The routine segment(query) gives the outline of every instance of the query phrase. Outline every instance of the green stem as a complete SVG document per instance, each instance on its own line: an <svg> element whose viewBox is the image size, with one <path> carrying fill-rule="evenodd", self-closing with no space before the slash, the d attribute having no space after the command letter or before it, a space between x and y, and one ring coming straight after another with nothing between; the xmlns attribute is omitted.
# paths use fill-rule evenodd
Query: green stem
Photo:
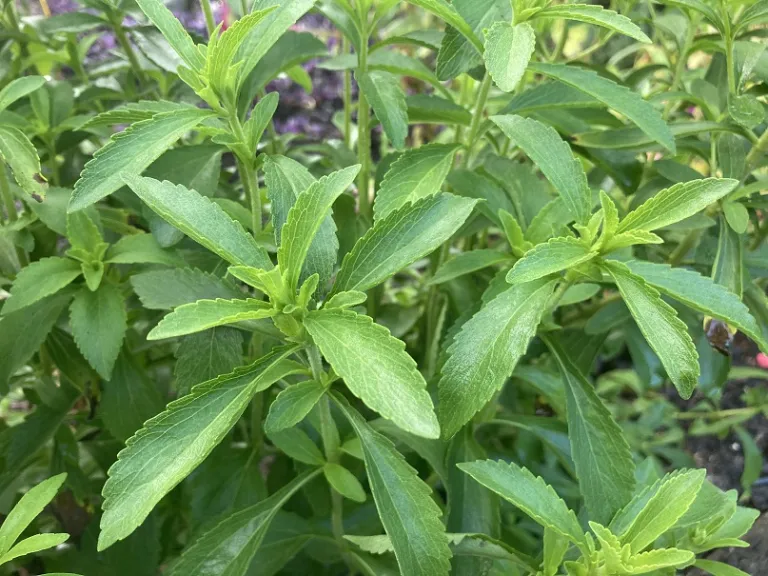
<svg viewBox="0 0 768 576"><path fill-rule="evenodd" d="M736 416L747 415L751 416L756 415L766 406L758 406L754 407L749 407L723 410L712 412L703 413L701 412L688 412L678 413L674 416L678 419L685 419L683 420L700 418L715 419L721 419Z"/></svg>
<svg viewBox="0 0 768 576"><path fill-rule="evenodd" d="M10 183L7 176L6 166L4 164L0 164L0 194L7 216L7 222L14 222L18 220L17 212L13 196L10 187Z"/></svg>
<svg viewBox="0 0 768 576"><path fill-rule="evenodd" d="M117 40L128 59L132 70L140 86L145 85L145 77L135 52L128 39L122 23L122 14L113 14L112 19L112 24Z"/></svg>
<svg viewBox="0 0 768 576"><path fill-rule="evenodd" d="M343 87L344 119L344 143L346 148L351 150L351 138L352 98L351 93L352 87L350 70L344 70ZM348 39L343 35L341 46L341 53L345 55L349 53L350 48Z"/></svg>
<svg viewBox="0 0 768 576"><path fill-rule="evenodd" d="M701 234L701 230L691 230L684 238L671 254L668 261L671 266L678 266L685 256L696 244Z"/></svg>
<svg viewBox="0 0 768 576"><path fill-rule="evenodd" d="M475 146L488 97L492 83L490 73L486 72L479 90L477 101L477 105L474 112L470 126L468 139L466 145L467 149L465 161L465 166L469 167L473 158L473 151Z"/></svg>
<svg viewBox="0 0 768 576"><path fill-rule="evenodd" d="M207 30L209 38L213 35L216 26L211 5L210 4L210 0L200 0L200 4L203 12Z"/></svg>
<svg viewBox="0 0 768 576"><path fill-rule="evenodd" d="M724 36L729 93L732 96L736 95L737 89L735 72L734 49L730 18L727 8L726 3L721 1L721 10L724 27Z"/></svg>
<svg viewBox="0 0 768 576"><path fill-rule="evenodd" d="M47 147L49 168L51 171L51 181L54 186L60 186L60 179L59 170L56 158L57 154L55 143L55 137L51 135L52 136L47 137L46 142Z"/></svg>
<svg viewBox="0 0 768 576"><path fill-rule="evenodd" d="M371 205L369 196L370 178L370 161L371 149L370 126L370 112L368 103L361 90L358 91L358 139L357 143L358 153L358 161L361 167L358 177L358 191L360 206L360 213L368 223L371 219ZM361 47L359 55L358 72L363 75L367 70L368 39L366 34L361 40Z"/></svg>
<svg viewBox="0 0 768 576"><path fill-rule="evenodd" d="M246 197L250 205L253 235L258 238L262 230L262 219L261 196L256 171L238 157L237 162L237 170L240 175Z"/></svg>

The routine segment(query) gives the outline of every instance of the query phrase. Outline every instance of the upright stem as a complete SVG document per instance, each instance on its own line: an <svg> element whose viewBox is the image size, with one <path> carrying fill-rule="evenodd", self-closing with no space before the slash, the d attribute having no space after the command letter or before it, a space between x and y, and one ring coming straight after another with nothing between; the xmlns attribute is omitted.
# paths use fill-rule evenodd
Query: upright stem
<svg viewBox="0 0 768 576"><path fill-rule="evenodd" d="M213 34L216 26L211 5L209 0L200 0L200 4L203 12L207 31L210 38Z"/></svg>
<svg viewBox="0 0 768 576"><path fill-rule="evenodd" d="M370 222L371 208L369 195L371 142L370 135L370 113L369 106L362 90L358 90L358 161L361 167L358 179L358 190L360 205L360 213ZM367 73L368 45L367 15L363 11L362 2L358 2L360 20L366 28L365 32L361 34L360 47L358 58L358 73L363 74Z"/></svg>
<svg viewBox="0 0 768 576"><path fill-rule="evenodd" d="M485 106L486 105L492 82L490 75L486 72L479 91L476 107L471 121L467 143L467 148L465 164L468 168L473 158L473 152L478 135L480 126L483 118Z"/></svg>
<svg viewBox="0 0 768 576"><path fill-rule="evenodd" d="M734 48L733 41L730 18L726 3L721 0L721 11L724 28L724 36L726 56L727 74L728 79L729 95L735 96L737 91L734 56Z"/></svg>
<svg viewBox="0 0 768 576"><path fill-rule="evenodd" d="M132 70L138 81L141 86L145 85L145 77L135 52L128 39L122 23L122 14L113 14L112 19L113 27L117 40L128 59Z"/></svg>
<svg viewBox="0 0 768 576"><path fill-rule="evenodd" d="M351 70L345 70L343 80L344 126L344 143L347 149L351 149L351 119L352 115L351 86ZM346 36L342 36L341 53L345 55L349 53L349 41Z"/></svg>
<svg viewBox="0 0 768 576"><path fill-rule="evenodd" d="M261 233L262 227L262 222L261 195L255 170L254 170L247 164L237 157L237 169L241 179L246 197L250 205L253 235L256 237Z"/></svg>

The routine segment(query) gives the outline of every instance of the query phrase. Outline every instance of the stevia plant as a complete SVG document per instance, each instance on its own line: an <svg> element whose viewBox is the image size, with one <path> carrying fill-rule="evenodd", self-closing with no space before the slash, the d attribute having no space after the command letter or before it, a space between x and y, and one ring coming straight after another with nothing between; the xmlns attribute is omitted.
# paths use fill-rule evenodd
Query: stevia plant
<svg viewBox="0 0 768 576"><path fill-rule="evenodd" d="M758 446L743 424L766 410L763 389L749 389L743 410L719 407L726 382L756 372L731 364L734 336L768 354L763 178L766 163L764 27L768 2L711 0L614 1L592 5L531 0L256 0L232 6L235 19L217 24L208 0L201 1L206 31L188 31L163 0L82 0L83 11L36 15L13 2L2 2L3 43L0 49L0 190L5 218L0 229L0 368L1 414L0 502L8 515L0 529L0 570L29 574L193 575L338 574L602 576L642 574L672 576L694 567L717 576L745 574L707 556L715 549L740 547L760 511L746 506L763 467ZM284 76L313 92L309 65L341 77L338 109L322 142L276 130L281 95L270 82ZM742 493L713 484L682 449L686 435L735 433L745 452ZM293 26L311 16L331 23L314 34ZM107 37L116 48L94 50Z"/></svg>

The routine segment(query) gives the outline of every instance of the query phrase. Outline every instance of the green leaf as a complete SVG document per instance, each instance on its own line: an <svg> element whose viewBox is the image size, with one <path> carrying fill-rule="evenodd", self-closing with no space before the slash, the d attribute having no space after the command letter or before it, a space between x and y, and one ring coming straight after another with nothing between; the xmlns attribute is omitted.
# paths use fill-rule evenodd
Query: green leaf
<svg viewBox="0 0 768 576"><path fill-rule="evenodd" d="M530 471L511 462L507 463L501 461L482 460L474 462L457 464L459 468L481 484L517 507L541 525L563 536L578 546L585 546L585 536L574 513L557 494L542 478L534 476Z"/></svg>
<svg viewBox="0 0 768 576"><path fill-rule="evenodd" d="M558 192L576 221L583 224L588 221L592 208L591 195L584 170L581 164L574 156L569 146L557 133L554 129L532 119L526 119L519 116L509 115L505 116L494 116L490 119L518 146L530 157Z"/></svg>
<svg viewBox="0 0 768 576"><path fill-rule="evenodd" d="M679 393L685 399L690 398L696 386L700 373L698 354L684 323L677 316L675 310L661 299L658 292L640 277L632 274L627 266L616 261L605 261L602 266L612 276L618 287L622 297L646 340L660 360Z"/></svg>
<svg viewBox="0 0 768 576"><path fill-rule="evenodd" d="M343 397L333 394L333 398L350 423L361 442L369 485L383 526L392 543L402 576L431 576L448 574L450 553L443 524L440 520L441 511L432 498L430 488L426 485L389 440L371 428L358 412L353 409Z"/></svg>
<svg viewBox="0 0 768 576"><path fill-rule="evenodd" d="M631 498L635 488L634 464L629 446L621 429L592 386L568 357L560 344L555 339L547 339L547 344L558 362L565 383L568 430L572 454L581 491L591 518L606 525L617 511L627 504Z"/></svg>
<svg viewBox="0 0 768 576"><path fill-rule="evenodd" d="M747 230L749 222L749 213L744 204L737 202L724 202L722 205L723 213L728 224L735 233L740 234L744 234Z"/></svg>
<svg viewBox="0 0 768 576"><path fill-rule="evenodd" d="M291 458L300 462L311 465L324 466L325 459L317 446L309 437L305 432L297 427L267 433L274 445Z"/></svg>
<svg viewBox="0 0 768 576"><path fill-rule="evenodd" d="M326 309L341 308L341 309L353 307L361 304L366 301L368 295L364 292L356 291L346 291L337 293L324 303L323 307Z"/></svg>
<svg viewBox="0 0 768 576"><path fill-rule="evenodd" d="M336 492L348 499L357 502L365 502L366 498L366 493L362 486L355 476L347 469L335 463L325 463L323 470L326 479Z"/></svg>
<svg viewBox="0 0 768 576"><path fill-rule="evenodd" d="M408 117L405 93L400 85L400 81L398 77L387 72L375 70L374 71L358 72L355 75L360 90L366 101L372 108L377 118L383 127L386 134L396 149L401 149L405 147L405 140L408 134Z"/></svg>
<svg viewBox="0 0 768 576"><path fill-rule="evenodd" d="M381 283L402 269L435 250L455 233L470 215L477 201L441 192L412 204L407 204L377 222L355 245L352 251L345 257L334 284L333 292L354 290L365 291Z"/></svg>
<svg viewBox="0 0 768 576"><path fill-rule="evenodd" d="M442 377L439 383L439 395L438 414L444 437L449 439L480 410L502 387L525 352L536 331L554 287L554 282L539 281L510 287L488 303L463 326L448 349L449 358L442 369Z"/></svg>
<svg viewBox="0 0 768 576"><path fill-rule="evenodd" d="M659 0L661 3L682 8L693 10L703 15L719 30L723 31L723 24L717 12L710 6L702 0Z"/></svg>
<svg viewBox="0 0 768 576"><path fill-rule="evenodd" d="M157 340L190 334L216 327L248 320L257 320L273 316L276 312L270 304L261 300L250 298L226 300L221 299L211 300L201 300L175 308L173 312L165 316L158 325L153 328L147 336L147 340Z"/></svg>
<svg viewBox="0 0 768 576"><path fill-rule="evenodd" d="M0 554L4 555L11 549L18 538L31 523L53 499L66 479L67 474L59 474L44 481L32 488L21 498L8 515L0 527Z"/></svg>
<svg viewBox="0 0 768 576"><path fill-rule="evenodd" d="M0 157L11 170L16 181L23 191L30 195L45 197L46 187L41 184L39 180L45 180L41 172L40 161L36 149L24 133L18 129L10 126L0 126ZM5 170L5 166L0 166L0 169Z"/></svg>
<svg viewBox="0 0 768 576"><path fill-rule="evenodd" d="M169 266L182 266L186 263L175 251L162 248L152 234L139 233L124 236L109 248L105 256L105 263L124 264L159 264Z"/></svg>
<svg viewBox="0 0 768 576"><path fill-rule="evenodd" d="M712 276L713 280L738 296L742 296L744 288L744 268L743 245L741 236L731 228L721 215L719 219L719 233L716 257L712 267Z"/></svg>
<svg viewBox="0 0 768 576"><path fill-rule="evenodd" d="M144 308L157 310L170 309L204 299L208 300L242 298L243 294L229 281L194 268L179 268L181 269L151 271L133 275L130 280L133 288Z"/></svg>
<svg viewBox="0 0 768 576"><path fill-rule="evenodd" d="M764 0L759 0L744 10L736 23L736 29L734 33L738 34L750 26L764 22L768 19L768 3Z"/></svg>
<svg viewBox="0 0 768 576"><path fill-rule="evenodd" d="M194 191L182 186L134 175L124 174L124 181L154 212L196 241L232 264L250 266L267 270L272 268L272 264L265 250L245 231L241 225L233 220L216 204Z"/></svg>
<svg viewBox="0 0 768 576"><path fill-rule="evenodd" d="M638 94L606 78L599 76L596 72L579 67L545 63L531 63L528 68L536 73L542 74L553 78L582 91L599 100L609 107L627 117L649 136L673 154L677 151L672 133L659 112L655 109Z"/></svg>
<svg viewBox="0 0 768 576"><path fill-rule="evenodd" d="M734 190L738 184L738 180L728 179L707 178L676 184L659 192L627 215L619 224L617 231L619 233L635 230L641 230L650 231L670 225L685 219L699 212Z"/></svg>
<svg viewBox="0 0 768 576"><path fill-rule="evenodd" d="M763 455L753 436L741 426L736 426L734 430L739 439L744 457L744 465L740 480L744 495L743 498L748 498L752 490L752 485L761 477L763 466Z"/></svg>
<svg viewBox="0 0 768 576"><path fill-rule="evenodd" d="M176 362L174 372L176 383L176 389L180 395L186 395L194 385L212 379L221 374L227 374L242 364L243 350L243 336L241 331L235 328L227 327L217 327L181 338L179 346L175 352Z"/></svg>
<svg viewBox="0 0 768 576"><path fill-rule="evenodd" d="M369 407L407 431L424 438L438 438L440 433L431 398L426 390L426 383L417 368L416 362L405 352L405 344L392 336L387 328L374 323L372 319L349 310L334 310L311 311L304 319L304 326L336 373L343 378L347 387Z"/></svg>
<svg viewBox="0 0 768 576"><path fill-rule="evenodd" d="M19 273L10 290L11 297L6 301L1 311L0 315L6 315L30 305L48 296L57 292L68 285L81 274L80 263L67 258L49 257L35 262L23 268Z"/></svg>
<svg viewBox="0 0 768 576"><path fill-rule="evenodd" d="M530 250L519 260L515 264L506 277L507 282L511 284L520 284L532 281L557 272L575 267L594 258L598 254L592 251L581 241L571 237L551 238L547 243L538 245Z"/></svg>
<svg viewBox="0 0 768 576"><path fill-rule="evenodd" d="M632 556L629 560L628 565L631 574L645 574L655 570L660 570L666 568L674 567L682 569L695 559L695 554L691 551L672 548L662 549L653 550Z"/></svg>
<svg viewBox="0 0 768 576"><path fill-rule="evenodd" d="M0 113L16 101L37 90L44 85L46 81L44 77L40 76L23 76L13 80L4 87L0 92Z"/></svg>
<svg viewBox="0 0 768 576"><path fill-rule="evenodd" d="M264 425L265 433L271 434L294 426L303 420L317 403L326 391L326 387L316 380L312 380L290 385L282 391L271 405Z"/></svg>
<svg viewBox="0 0 768 576"><path fill-rule="evenodd" d="M440 18L463 35L475 48L479 53L483 52L484 47L482 42L477 36L472 29L451 4L445 0L406 0L410 3L418 6L434 14Z"/></svg>
<svg viewBox="0 0 768 576"><path fill-rule="evenodd" d="M65 533L46 533L34 535L20 542L0 557L0 565L4 564L22 556L38 552L55 547L69 539L69 534Z"/></svg>
<svg viewBox="0 0 768 576"><path fill-rule="evenodd" d="M169 572L169 576L205 575L210 576L245 576L252 560L262 543L273 519L284 504L288 502L293 495L319 473L320 469L304 471L267 499L257 504L231 514L202 536L185 550Z"/></svg>
<svg viewBox="0 0 768 576"><path fill-rule="evenodd" d="M72 333L78 348L89 363L105 380L109 380L127 329L127 317L124 298L118 287L104 281L95 292L84 288L75 295L70 308L70 322Z"/></svg>
<svg viewBox="0 0 768 576"><path fill-rule="evenodd" d="M313 239L331 210L333 203L352 183L360 170L360 164L332 173L311 184L305 191L298 195L295 203L289 211L285 225L282 230L281 242L278 251L278 260L287 290L293 295L298 286L299 278Z"/></svg>
<svg viewBox="0 0 768 576"><path fill-rule="evenodd" d="M296 363L286 360L296 349L290 347L275 349L254 363L195 387L190 394L169 404L165 411L145 423L144 427L126 442L126 448L119 453L117 462L110 468L102 493L104 499L98 548L103 550L132 533L144 520L160 500L204 460L235 424L245 410L254 394L300 368Z"/></svg>
<svg viewBox="0 0 768 576"><path fill-rule="evenodd" d="M606 9L599 5L577 4L550 6L538 11L532 19L556 19L563 18L598 25L633 38L644 43L651 43L651 39L637 26L628 18L611 10Z"/></svg>
<svg viewBox="0 0 768 576"><path fill-rule="evenodd" d="M454 155L459 145L438 144L433 143L414 149L407 150L392 164L383 179L376 195L374 206L374 217L377 222L404 205L438 193L452 165Z"/></svg>
<svg viewBox="0 0 768 576"><path fill-rule="evenodd" d="M679 301L689 307L734 326L760 345L760 349L768 349L757 322L737 295L720 285L694 271L681 268L673 268L665 264L634 260L626 263L631 272L639 276L662 293Z"/></svg>
<svg viewBox="0 0 768 576"><path fill-rule="evenodd" d="M256 106L252 110L250 116L243 126L245 132L248 139L249 149L255 151L265 130L271 121L277 108L279 100L278 92L271 92L260 99Z"/></svg>
<svg viewBox="0 0 768 576"><path fill-rule="evenodd" d="M415 94L407 96L406 101L408 109L409 122L413 124L415 123L436 124L458 124L464 126L469 126L472 118L472 114L464 108L447 99L431 94Z"/></svg>
<svg viewBox="0 0 768 576"><path fill-rule="evenodd" d="M210 111L191 107L189 109L157 114L150 119L135 123L125 130L114 135L108 143L94 154L93 158L85 165L80 178L76 183L68 208L69 212L78 211L94 203L119 189L124 183L124 174L135 178L140 174L186 133L214 114Z"/></svg>
<svg viewBox="0 0 768 576"><path fill-rule="evenodd" d="M173 49L192 70L198 71L203 67L204 59L191 38L181 23L164 4L161 0L135 0L144 13L160 31Z"/></svg>
<svg viewBox="0 0 768 576"><path fill-rule="evenodd" d="M493 24L486 34L484 58L488 72L498 87L505 92L512 92L516 87L524 75L531 56L535 48L535 34L533 28L526 22L514 25L508 22L498 21Z"/></svg>
<svg viewBox="0 0 768 576"><path fill-rule="evenodd" d="M600 108L604 106L602 102L575 88L557 81L548 81L533 86L513 97L504 108L500 109L499 114L527 114L531 112L564 108Z"/></svg>
<svg viewBox="0 0 768 576"><path fill-rule="evenodd" d="M434 285L443 283L461 276L498 264L510 262L510 256L502 252L491 249L480 249L462 253L444 263L430 280L429 283Z"/></svg>
<svg viewBox="0 0 768 576"><path fill-rule="evenodd" d="M694 564L694 566L703 570L715 576L750 576L749 574L733 566L720 562L709 560L699 559Z"/></svg>

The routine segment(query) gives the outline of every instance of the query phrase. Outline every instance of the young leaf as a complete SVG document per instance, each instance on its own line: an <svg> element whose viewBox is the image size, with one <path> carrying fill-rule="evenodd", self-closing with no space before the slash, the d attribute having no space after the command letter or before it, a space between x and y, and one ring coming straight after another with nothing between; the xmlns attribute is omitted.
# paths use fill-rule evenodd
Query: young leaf
<svg viewBox="0 0 768 576"><path fill-rule="evenodd" d="M136 178L141 173L187 132L212 116L214 112L192 107L177 111L157 114L150 119L133 124L122 132L115 134L105 146L95 153L93 157L85 166L75 185L68 208L68 212L78 211L94 203L117 190L125 183L123 177L126 174Z"/></svg>
<svg viewBox="0 0 768 576"><path fill-rule="evenodd" d="M711 204L733 191L738 184L738 180L728 179L709 178L680 183L659 192L626 216L618 225L617 233L635 230L651 231L680 221L699 212Z"/></svg>
<svg viewBox="0 0 768 576"><path fill-rule="evenodd" d="M169 266L185 266L185 261L173 250L161 248L153 234L139 233L124 236L109 248L105 256L104 263L125 264L159 264Z"/></svg>
<svg viewBox="0 0 768 576"><path fill-rule="evenodd" d="M450 438L482 408L504 384L525 352L536 331L554 287L554 282L539 281L510 287L488 303L464 325L448 350L449 357L442 369L442 377L439 383L439 397L438 412L444 438Z"/></svg>
<svg viewBox="0 0 768 576"><path fill-rule="evenodd" d="M431 496L431 491L389 440L371 428L358 412L354 410L344 398L336 394L331 395L350 423L361 442L369 484L383 526L392 543L402 576L428 576L448 574L450 567L449 559L451 554L445 535L445 529L439 518L441 513Z"/></svg>
<svg viewBox="0 0 768 576"><path fill-rule="evenodd" d="M601 26L628 36L644 43L651 43L650 38L628 18L611 10L606 9L598 5L576 4L562 5L549 6L539 11L534 15L533 19L555 19L564 18Z"/></svg>
<svg viewBox="0 0 768 576"><path fill-rule="evenodd" d="M76 294L70 308L70 322L73 336L78 348L94 369L107 381L111 378L113 367L119 353L127 328L127 317L124 298L119 288L104 281L95 292L83 288Z"/></svg>
<svg viewBox="0 0 768 576"><path fill-rule="evenodd" d="M519 260L515 264L506 277L507 282L511 284L520 284L532 281L557 272L575 267L594 258L598 254L591 251L583 242L571 237L551 238L547 243L538 245L530 250Z"/></svg>
<svg viewBox="0 0 768 576"><path fill-rule="evenodd" d="M80 263L67 258L49 257L35 262L23 268L17 276L10 291L11 296L5 303L1 311L0 315L5 315L30 305L45 297L55 293L68 285L81 274Z"/></svg>
<svg viewBox="0 0 768 576"><path fill-rule="evenodd" d="M291 458L299 462L310 465L323 466L325 462L325 459L317 446L304 431L297 427L295 427L267 433L274 445Z"/></svg>
<svg viewBox="0 0 768 576"><path fill-rule="evenodd" d="M169 182L161 182L150 178L124 174L125 183L155 212L169 223L176 227L200 244L207 248L232 264L257 267L268 270L273 267L265 250L245 231L241 225L233 220L216 204L196 192L181 185L174 185Z"/></svg>
<svg viewBox="0 0 768 576"><path fill-rule="evenodd" d="M634 464L631 451L622 431L591 385L567 356L561 345L554 338L548 338L546 342L558 362L565 384L568 428L571 450L581 491L591 518L606 525L617 511L627 504L635 490Z"/></svg>
<svg viewBox="0 0 768 576"><path fill-rule="evenodd" d="M484 48L482 41L476 35L472 29L449 2L445 0L406 0L410 3L418 6L434 14L461 33L467 40L469 40L479 53L482 53Z"/></svg>
<svg viewBox="0 0 768 576"><path fill-rule="evenodd" d="M415 362L407 353L403 342L393 337L386 328L374 323L372 319L349 310L334 310L311 311L304 319L304 326L336 373L344 379L346 386L368 406L407 431L424 438L438 438L440 433L431 398L426 390L426 383Z"/></svg>
<svg viewBox="0 0 768 576"><path fill-rule="evenodd" d="M109 469L108 478L102 493L104 499L98 548L102 550L127 537L141 524L157 503L205 459L238 420L255 393L266 388L274 382L301 369L296 363L286 360L296 349L291 347L275 349L251 365L196 386L189 395L170 403L164 412L147 421L142 429L126 442L126 448L119 453L117 462Z"/></svg>
<svg viewBox="0 0 768 576"><path fill-rule="evenodd" d="M198 71L202 68L204 62L203 57L182 24L164 4L161 0L136 0L142 11L160 31L173 49L178 54L191 70Z"/></svg>
<svg viewBox="0 0 768 576"><path fill-rule="evenodd" d="M265 130L271 121L277 108L279 100L278 92L270 92L260 99L256 106L252 110L249 118L245 123L243 127L248 139L249 149L255 151L262 136Z"/></svg>
<svg viewBox="0 0 768 576"><path fill-rule="evenodd" d="M414 149L407 150L392 164L386 174L376 195L374 206L374 217L377 222L408 203L413 203L421 199L438 193L452 165L453 158L458 146L445 144L433 143Z"/></svg>
<svg viewBox="0 0 768 576"><path fill-rule="evenodd" d="M36 149L24 133L16 128L8 126L0 126L0 157L10 168L16 181L23 191L30 195L45 197L46 188L37 180L43 180L39 158ZM5 170L3 165L0 169Z"/></svg>
<svg viewBox="0 0 768 576"><path fill-rule="evenodd" d="M147 336L147 340L157 340L190 334L216 327L248 320L257 320L273 316L276 312L270 304L264 301L250 298L245 299L229 300L218 299L214 300L202 300L177 307L173 312L165 316L158 325L153 328Z"/></svg>
<svg viewBox="0 0 768 576"><path fill-rule="evenodd" d="M444 263L430 280L428 284L440 284L464 275L501 263L510 262L510 256L500 251L489 249L481 249L461 253L454 258Z"/></svg>
<svg viewBox="0 0 768 576"><path fill-rule="evenodd" d="M700 373L698 354L684 323L678 318L675 310L661 299L658 292L641 278L631 273L627 266L616 261L605 261L602 266L612 276L618 287L623 299L648 343L660 359L670 378L683 398L690 398L696 386Z"/></svg>
<svg viewBox="0 0 768 576"><path fill-rule="evenodd" d="M674 548L668 548L654 550L634 555L629 560L628 567L632 574L643 574L662 569L673 567L682 569L695 559L695 554L688 550L682 550Z"/></svg>
<svg viewBox="0 0 768 576"><path fill-rule="evenodd" d="M315 379L291 385L282 391L271 405L264 425L265 433L271 434L294 426L304 419L324 394L327 388Z"/></svg>
<svg viewBox="0 0 768 576"><path fill-rule="evenodd" d="M505 92L512 92L520 81L525 73L526 68L535 48L535 34L533 28L526 22L514 25L508 22L498 21L493 24L486 34L484 58L488 72L498 87Z"/></svg>
<svg viewBox="0 0 768 576"><path fill-rule="evenodd" d="M480 483L517 507L541 525L563 536L578 546L585 546L585 536L574 513L557 494L542 478L534 476L530 471L511 462L507 463L501 461L485 460L458 464L459 468Z"/></svg>
<svg viewBox="0 0 768 576"><path fill-rule="evenodd" d="M749 574L731 565L720 562L709 560L699 559L694 564L694 566L703 570L714 576L749 576Z"/></svg>
<svg viewBox="0 0 768 576"><path fill-rule="evenodd" d="M441 192L412 204L407 204L377 222L355 245L352 251L345 257L334 284L333 292L354 290L365 291L379 284L402 269L435 250L452 236L470 215L477 201Z"/></svg>
<svg viewBox="0 0 768 576"><path fill-rule="evenodd" d="M385 132L395 148L400 149L405 148L405 140L408 133L408 119L405 93L400 85L398 77L387 72L375 70L364 72L358 72L355 76L364 99L372 108L377 118L383 127Z"/></svg>
<svg viewBox="0 0 768 576"><path fill-rule="evenodd" d="M13 80L4 87L0 92L0 113L16 101L37 90L44 85L46 81L44 77L40 76L23 76Z"/></svg>
<svg viewBox="0 0 768 576"><path fill-rule="evenodd" d="M300 275L312 241L329 213L334 202L352 183L360 170L359 164L328 175L313 183L297 197L296 202L290 210L282 234L281 244L278 253L278 260L286 287L292 295L297 288Z"/></svg>
<svg viewBox="0 0 768 576"><path fill-rule="evenodd" d="M494 116L490 119L518 146L524 151L539 168L561 196L572 216L580 223L587 223L592 209L591 195L584 170L581 164L574 156L569 146L557 133L554 129L532 119L526 119L519 116L509 115L505 116Z"/></svg>
<svg viewBox="0 0 768 576"><path fill-rule="evenodd" d="M37 534L23 540L14 546L7 552L0 557L0 565L4 564L19 557L55 547L69 539L69 534L65 533L45 533L43 534Z"/></svg>
<svg viewBox="0 0 768 576"><path fill-rule="evenodd" d="M348 470L338 464L332 463L325 463L323 470L325 477L334 490L346 498L356 502L365 502L366 498L366 493L362 486L355 476Z"/></svg>
<svg viewBox="0 0 768 576"><path fill-rule="evenodd" d="M528 68L534 72L551 77L586 93L630 119L646 134L674 155L676 151L674 138L669 128L658 111L638 94L610 80L599 75L595 72L584 68L559 64L543 63L531 63Z"/></svg>

